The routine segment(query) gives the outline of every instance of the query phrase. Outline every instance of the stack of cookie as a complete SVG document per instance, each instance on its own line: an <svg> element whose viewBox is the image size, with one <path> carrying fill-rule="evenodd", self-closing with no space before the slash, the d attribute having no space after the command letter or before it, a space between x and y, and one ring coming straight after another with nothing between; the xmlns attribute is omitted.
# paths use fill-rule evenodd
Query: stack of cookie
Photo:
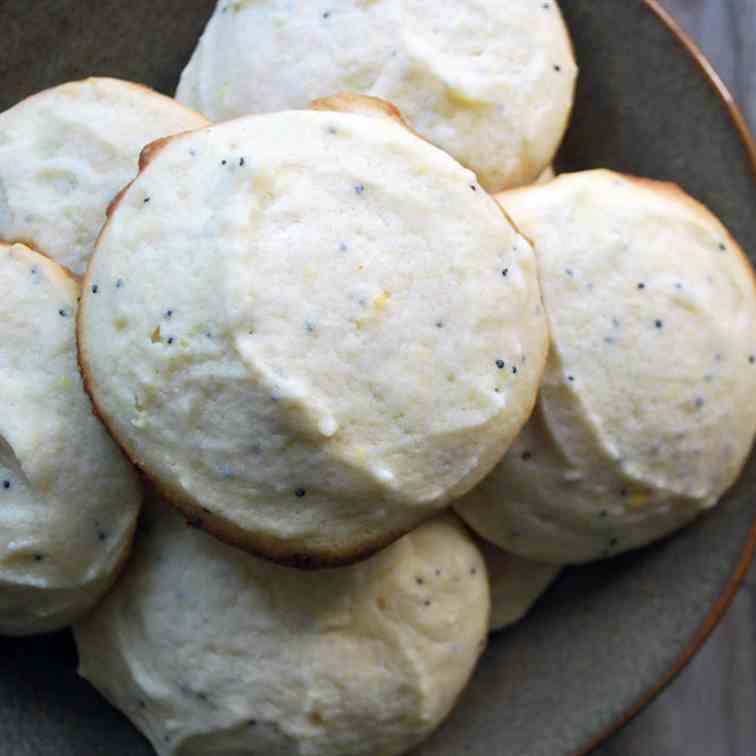
<svg viewBox="0 0 756 756"><path fill-rule="evenodd" d="M475 669L489 632L517 622L565 565L606 558L664 537L714 505L736 479L756 435L756 282L747 259L716 217L676 187L601 170L554 177L549 169L568 122L578 69L556 2L472 0L427 5L407 0L338 0L301 10L285 0L220 0L171 100L137 85L103 78L67 84L31 97L0 116L0 280L5 291L0 376L10 401L0 432L4 536L0 543L0 631L24 635L75 625L81 672L166 755L397 756L418 744L444 720Z"/></svg>

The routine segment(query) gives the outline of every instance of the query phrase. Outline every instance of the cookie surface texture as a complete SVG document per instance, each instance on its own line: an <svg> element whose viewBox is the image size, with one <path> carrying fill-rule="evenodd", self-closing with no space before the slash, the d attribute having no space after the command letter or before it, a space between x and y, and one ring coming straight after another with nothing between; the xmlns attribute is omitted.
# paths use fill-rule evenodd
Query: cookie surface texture
<svg viewBox="0 0 756 756"><path fill-rule="evenodd" d="M351 567L310 572L275 565L225 545L206 534L188 527L165 503L160 511L151 511L125 575L101 606L74 630L80 657L80 671L149 738L160 756L215 756L221 753L269 756L396 756L426 737L445 717L470 676L485 642L488 623L489 595L483 560L471 537L456 519L446 514L423 525L374 557Z"/></svg>
<svg viewBox="0 0 756 756"><path fill-rule="evenodd" d="M532 182L552 159L566 127L572 104L577 70L568 33L556 2L529 0L473 0L434 2L431 14L427 3L416 0L335 0L327 5L294 6L287 0L220 0L181 79L176 98L215 121L256 113L306 107L311 100L341 92L354 92L379 97L394 103L419 133L476 172L484 188L495 191Z"/></svg>
<svg viewBox="0 0 756 756"><path fill-rule="evenodd" d="M81 360L98 410L127 452L176 506L223 540L276 560L318 566L353 561L391 542L471 488L495 465L531 412L545 359L547 337L532 249L468 171L376 108L376 116L343 112L297 111L243 118L171 139L148 151L141 174L120 199L100 239L85 284L79 323Z"/></svg>
<svg viewBox="0 0 756 756"><path fill-rule="evenodd" d="M141 480L96 417L83 387L76 360L75 321L79 285L63 268L25 246L0 244L0 383L5 408L0 423L0 634L23 635L53 631L66 626L90 608L109 588L128 552L141 501Z"/></svg>
<svg viewBox="0 0 756 756"><path fill-rule="evenodd" d="M558 563L589 561L647 544L679 528L716 503L735 480L750 451L756 428L756 297L752 266L721 223L708 210L673 185L625 177L604 170L561 176L543 186L501 194L499 198L520 229L534 242L552 342L552 346L535 414L495 472L475 492L458 504L458 511L477 532L506 550L534 559Z"/></svg>
<svg viewBox="0 0 756 756"><path fill-rule="evenodd" d="M141 148L158 138L208 125L205 119L171 99L140 85L108 78L91 78L86 80L67 83L29 97L0 115L0 241L25 243L40 250L76 274L83 274L98 234L106 219L106 209L113 198L137 173Z"/></svg>
<svg viewBox="0 0 756 756"><path fill-rule="evenodd" d="M561 566L552 564L532 561L503 551L480 538L478 545L484 557L489 578L491 594L491 608L490 631L495 632L515 624L523 618L561 572Z"/></svg>

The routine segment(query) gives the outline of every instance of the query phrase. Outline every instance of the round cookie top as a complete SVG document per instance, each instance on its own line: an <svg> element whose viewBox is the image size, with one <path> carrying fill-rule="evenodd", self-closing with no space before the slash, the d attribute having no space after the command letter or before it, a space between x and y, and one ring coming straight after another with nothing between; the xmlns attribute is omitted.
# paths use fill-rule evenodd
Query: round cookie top
<svg viewBox="0 0 756 756"><path fill-rule="evenodd" d="M427 3L416 0L331 0L326 6L306 5L295 10L289 0L220 0L180 81L176 97L216 122L247 114L305 107L312 99L347 90L391 100L421 134L476 172L483 186L490 192L532 182L553 158L566 126L571 109L577 70L569 37L556 1L531 0L436 0L430 20Z"/></svg>
<svg viewBox="0 0 756 756"><path fill-rule="evenodd" d="M470 173L439 150L413 135L371 100L335 101L333 105L377 113L297 111L239 119L164 141L146 152L143 170L115 206L89 267L79 319L81 361L97 408L133 460L149 474L167 498L220 538L273 559L315 566L353 561L387 544L471 488L494 466L530 414L545 360L547 336L532 250Z"/></svg>
<svg viewBox="0 0 756 756"><path fill-rule="evenodd" d="M240 753L292 756L387 756L402 754L428 735L448 713L469 678L485 644L490 603L484 563L474 542L456 519L446 514L425 524L369 560L342 569L307 572L279 566L238 551L197 530L188 528L168 506L153 507L123 577L101 605L75 628L81 675L88 679L146 735L160 755Z"/></svg>
<svg viewBox="0 0 756 756"><path fill-rule="evenodd" d="M751 448L756 428L756 293L752 267L719 220L675 186L622 176L606 170L561 176L544 186L501 194L499 200L535 245L545 307L553 341L536 412L494 473L457 508L481 535L503 548L528 557L557 563L586 561L615 554L650 542L685 524L716 501L735 480Z"/></svg>
<svg viewBox="0 0 756 756"><path fill-rule="evenodd" d="M90 401L84 391L76 362L75 321L79 285L57 264L24 246L0 243L0 383L5 409L0 420L0 634L22 635L61 629L89 609L109 587L128 549L141 502L141 485L138 476L92 412Z"/></svg>
<svg viewBox="0 0 756 756"><path fill-rule="evenodd" d="M538 562L520 557L504 551L480 538L478 545L484 558L489 579L491 599L490 632L497 632L517 623L524 617L561 572L562 567L554 564Z"/></svg>
<svg viewBox="0 0 756 756"><path fill-rule="evenodd" d="M106 208L117 192L136 175L139 152L145 145L161 137L207 125L207 120L171 99L140 85L108 78L92 78L61 85L29 97L0 115L0 239L29 244L78 274L84 271L97 235L106 219Z"/></svg>

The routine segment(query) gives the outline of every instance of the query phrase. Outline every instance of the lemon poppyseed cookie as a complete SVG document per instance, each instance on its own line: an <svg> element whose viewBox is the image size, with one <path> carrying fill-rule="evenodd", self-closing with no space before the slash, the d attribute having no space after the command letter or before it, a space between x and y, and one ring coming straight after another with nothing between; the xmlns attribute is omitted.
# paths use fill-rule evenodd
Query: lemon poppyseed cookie
<svg viewBox="0 0 756 756"><path fill-rule="evenodd" d="M508 551L551 563L581 562L609 556L649 543L679 528L716 503L735 480L748 455L756 429L756 293L751 265L721 223L705 208L674 185L622 176L606 170L560 176L546 185L500 194L499 200L535 246L552 346L535 414L500 464L478 489L459 502L458 511L478 533Z"/></svg>
<svg viewBox="0 0 756 756"><path fill-rule="evenodd" d="M136 174L139 153L146 144L167 135L208 125L206 120L173 100L140 85L108 78L91 78L86 80L64 84L33 96L0 114L0 238L10 242L23 242L39 249L77 274L84 271L97 235L105 221L106 208L117 192Z"/></svg>
<svg viewBox="0 0 756 756"><path fill-rule="evenodd" d="M77 368L74 320L80 286L61 267L25 246L0 244L0 378L4 407L0 423L0 634L23 635L58 630L78 618L94 604L110 586L128 550L141 501L141 481L93 413Z"/></svg>
<svg viewBox="0 0 756 756"><path fill-rule="evenodd" d="M561 565L532 561L504 551L480 538L478 545L483 555L490 583L491 605L490 630L496 632L517 623L522 619L561 572Z"/></svg>
<svg viewBox="0 0 756 756"><path fill-rule="evenodd" d="M338 0L295 7L289 0L220 0L180 81L176 98L216 121L247 114L305 107L312 99L344 91L358 92L392 101L419 133L476 172L483 186L490 191L531 183L552 158L566 127L572 104L577 69L566 27L555 0L472 0L435 2L431 13L427 3L416 0Z"/></svg>
<svg viewBox="0 0 756 756"><path fill-rule="evenodd" d="M142 172L116 204L88 269L79 320L80 358L97 409L130 456L174 504L221 539L276 560L316 566L354 561L389 543L471 488L494 466L530 414L545 360L547 337L532 249L469 171L386 115L392 110L364 98L340 98L332 106L359 108L362 114L315 110L246 117L164 141L146 151Z"/></svg>
<svg viewBox="0 0 756 756"><path fill-rule="evenodd" d="M335 570L304 572L255 558L186 525L169 506L152 509L124 576L103 603L75 629L81 673L146 735L161 756L215 756L222 753L273 756L394 756L405 752L432 732L447 714L469 678L485 643L490 602L484 563L475 543L456 519L447 514L426 523L379 554L359 564Z"/></svg>

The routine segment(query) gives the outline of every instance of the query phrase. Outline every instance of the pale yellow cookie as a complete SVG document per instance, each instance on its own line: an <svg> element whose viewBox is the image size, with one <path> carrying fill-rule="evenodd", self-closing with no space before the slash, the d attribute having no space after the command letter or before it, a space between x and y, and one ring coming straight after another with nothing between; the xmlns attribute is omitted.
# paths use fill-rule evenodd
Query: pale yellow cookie
<svg viewBox="0 0 756 756"><path fill-rule="evenodd" d="M522 620L536 602L561 572L561 566L522 558L502 550L481 538L478 543L485 560L491 591L491 607L490 630L494 632L504 629Z"/></svg>
<svg viewBox="0 0 756 756"><path fill-rule="evenodd" d="M577 69L568 33L555 0L435 0L432 5L418 0L331 0L327 3L294 4L287 0L220 0L180 81L177 98L216 122L246 114L305 107L313 99L347 91L376 96L393 102L421 134L476 172L483 186L490 191L531 183L553 158L567 124L572 105Z"/></svg>
<svg viewBox="0 0 756 756"><path fill-rule="evenodd" d="M166 504L152 510L125 575L100 607L75 629L81 674L90 681L146 735L160 756L215 756L222 754L258 754L266 756L394 756L405 752L431 733L447 715L470 676L486 641L490 600L484 562L474 542L456 518L446 515L423 525L377 555L355 566L307 573L257 559L190 528Z"/></svg>
<svg viewBox="0 0 756 756"><path fill-rule="evenodd" d="M221 539L277 560L317 566L353 561L394 540L474 486L497 462L530 414L545 360L547 337L532 249L467 169L402 126L384 105L360 97L351 104L361 112L297 111L240 119L162 142L147 152L141 174L115 205L88 270L79 322L81 359L96 406L118 440L172 502ZM351 102L343 97L330 104L343 111Z"/></svg>
<svg viewBox="0 0 756 756"><path fill-rule="evenodd" d="M171 99L140 85L109 78L90 78L48 89L24 100L0 115L0 239L10 242L23 242L43 251L56 261L78 274L84 271L98 234L106 219L106 209L117 192L136 175L139 152L144 146L158 138L207 125L207 120Z"/></svg>
<svg viewBox="0 0 756 756"><path fill-rule="evenodd" d="M82 384L76 360L75 321L79 284L57 264L24 246L0 244L0 384L4 409L0 418L0 634L23 635L59 630L82 616L108 590L128 552L141 500L141 484L137 475L95 416Z"/></svg>
<svg viewBox="0 0 756 756"><path fill-rule="evenodd" d="M477 532L502 548L533 559L558 563L581 562L613 555L651 542L681 527L712 506L735 481L750 451L756 428L756 290L752 266L722 224L709 211L674 185L626 177L604 170L561 176L544 185L502 194L498 199L535 246L546 311L553 341L536 412L505 457L483 484L457 504L457 510Z"/></svg>

